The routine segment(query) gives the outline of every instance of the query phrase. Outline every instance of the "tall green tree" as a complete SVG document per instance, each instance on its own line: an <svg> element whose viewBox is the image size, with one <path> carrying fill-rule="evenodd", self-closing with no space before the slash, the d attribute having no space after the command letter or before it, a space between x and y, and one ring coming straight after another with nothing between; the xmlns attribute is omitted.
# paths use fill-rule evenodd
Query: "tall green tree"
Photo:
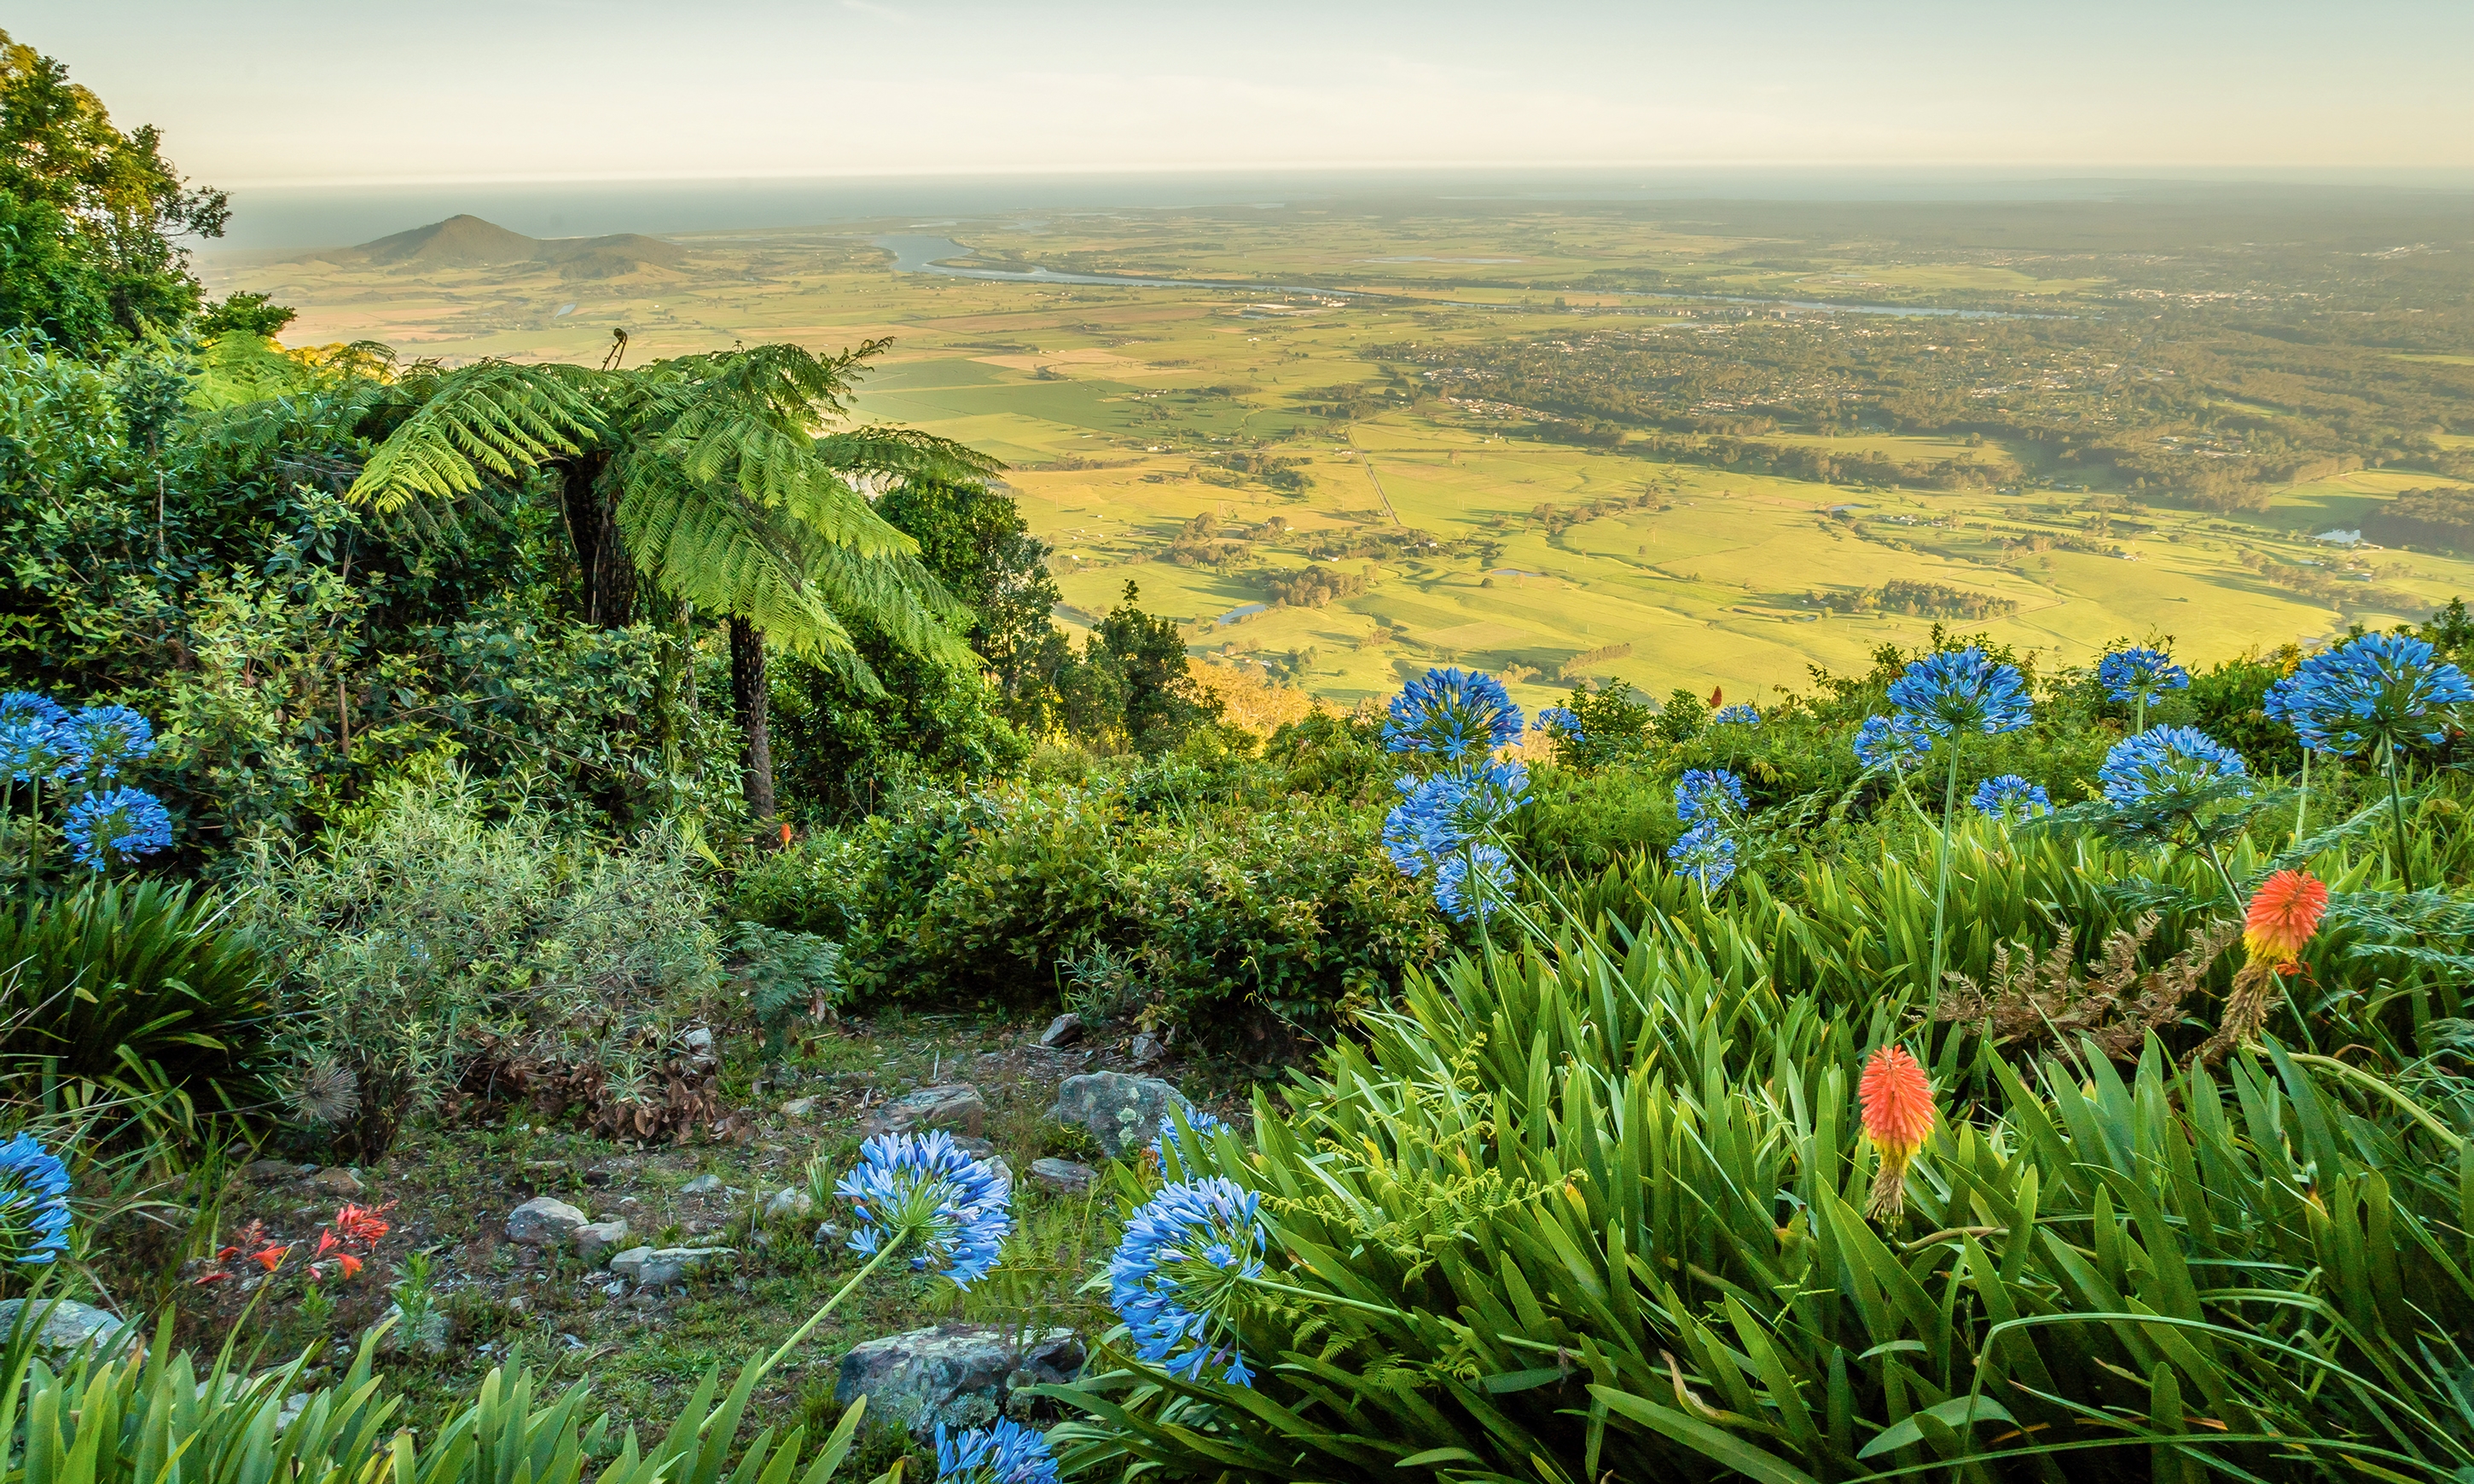
<svg viewBox="0 0 2474 1484"><path fill-rule="evenodd" d="M180 237L220 237L230 212L224 192L189 186L161 151L160 133L150 125L123 132L92 91L69 82L66 67L0 33L0 329L34 331L64 348L84 353L155 326L167 328L199 307L201 293Z"/></svg>
<svg viewBox="0 0 2474 1484"><path fill-rule="evenodd" d="M919 560L918 543L876 514L861 488L902 478L965 478L994 470L993 462L954 443L897 428L843 427L855 369L888 344L878 340L830 358L786 344L684 356L625 370L486 361L449 371L422 367L400 384L416 407L364 466L351 495L389 512L416 499L449 503L544 470L554 474L576 565L580 610L589 623L619 627L643 615L683 631L701 613L727 619L747 807L761 827L775 815L765 660L769 645L839 673L865 695L883 691L845 617L861 619L906 652L959 668L980 663L955 631L971 616Z"/></svg>

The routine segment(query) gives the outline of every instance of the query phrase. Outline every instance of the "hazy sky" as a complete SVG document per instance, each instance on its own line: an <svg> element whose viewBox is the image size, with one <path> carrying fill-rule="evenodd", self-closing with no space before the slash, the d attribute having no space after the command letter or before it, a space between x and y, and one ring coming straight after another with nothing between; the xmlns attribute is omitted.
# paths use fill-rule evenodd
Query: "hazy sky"
<svg viewBox="0 0 2474 1484"><path fill-rule="evenodd" d="M2474 2L2139 0L1628 3L1114 3L1110 0L714 0L661 5L641 0L17 0L5 21L14 37L63 60L123 123L161 125L171 156L191 177L222 185L1145 169L1547 165L1807 164L2464 170L2474 167Z"/></svg>

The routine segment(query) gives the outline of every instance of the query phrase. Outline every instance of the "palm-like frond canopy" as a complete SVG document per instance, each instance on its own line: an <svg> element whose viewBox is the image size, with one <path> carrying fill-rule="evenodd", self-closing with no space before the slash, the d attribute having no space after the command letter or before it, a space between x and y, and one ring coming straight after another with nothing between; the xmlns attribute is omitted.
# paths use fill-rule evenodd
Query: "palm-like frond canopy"
<svg viewBox="0 0 2474 1484"><path fill-rule="evenodd" d="M959 665L977 662L949 626L968 616L916 560L916 543L877 515L858 485L863 477L983 477L1000 466L962 445L909 430L870 427L816 435L847 413L853 370L888 343L875 340L837 356L820 357L789 344L684 356L623 371L491 361L398 382L419 406L376 452L352 489L352 497L390 511L417 498L443 502L548 465L593 481L639 570L664 593L761 627L789 652L832 664L873 688L844 618L864 619L909 649Z"/></svg>

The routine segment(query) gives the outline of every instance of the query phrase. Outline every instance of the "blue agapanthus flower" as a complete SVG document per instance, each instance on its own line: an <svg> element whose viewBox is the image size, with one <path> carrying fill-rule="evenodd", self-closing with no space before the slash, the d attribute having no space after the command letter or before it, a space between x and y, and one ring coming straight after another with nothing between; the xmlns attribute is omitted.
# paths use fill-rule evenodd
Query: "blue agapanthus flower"
<svg viewBox="0 0 2474 1484"><path fill-rule="evenodd" d="M1724 886L1735 871L1736 842L1713 820L1706 820L1686 832L1668 849L1667 857L1674 870L1697 881L1705 892L1714 892Z"/></svg>
<svg viewBox="0 0 2474 1484"><path fill-rule="evenodd" d="M2099 661L2097 678L2112 700L2125 702L2153 701L2166 690L2188 688L2191 683L2190 674L2162 651L2142 647L2106 654Z"/></svg>
<svg viewBox="0 0 2474 1484"><path fill-rule="evenodd" d="M1157 1136L1150 1144L1147 1151L1153 1164L1164 1170L1166 1166L1166 1150L1172 1146L1176 1149L1180 1166L1188 1170L1196 1168L1201 1149L1214 1133L1230 1126L1207 1112L1195 1110L1186 1121L1192 1140L1180 1137L1175 1113L1161 1117Z"/></svg>
<svg viewBox="0 0 2474 1484"><path fill-rule="evenodd" d="M1438 907L1456 921L1465 922L1477 920L1504 906L1509 901L1514 882L1514 872L1508 853L1493 845L1476 845L1442 858L1437 865L1434 892Z"/></svg>
<svg viewBox="0 0 2474 1484"><path fill-rule="evenodd" d="M2226 779L2246 779L2246 766L2240 754L2195 728L2160 727L2120 742L2109 751L2098 772L2105 798L2118 808L2145 808L2171 813L2186 812L2185 801L2202 801ZM2240 791L2245 797L2249 791L2246 781Z"/></svg>
<svg viewBox="0 0 2474 1484"><path fill-rule="evenodd" d="M60 775L66 761L55 724L36 714L23 711L0 717L0 773L16 782L47 781Z"/></svg>
<svg viewBox="0 0 2474 1484"><path fill-rule="evenodd" d="M2433 645L2408 634L2369 634L2311 657L2269 698L2281 709L2268 712L2292 726L2305 747L2350 757L2386 743L2437 742L2445 738L2445 712L2474 703L2474 687L2457 665L2438 660Z"/></svg>
<svg viewBox="0 0 2474 1484"><path fill-rule="evenodd" d="M1542 708L1531 723L1531 730L1547 733L1565 743L1577 746L1586 741L1586 732L1578 713L1567 706L1557 706Z"/></svg>
<svg viewBox="0 0 2474 1484"><path fill-rule="evenodd" d="M1500 682L1489 674L1452 669L1430 669L1424 677L1409 682L1389 706L1390 716L1382 730L1384 745L1393 753L1420 753L1450 762L1473 759L1518 740L1523 731L1522 715Z"/></svg>
<svg viewBox="0 0 2474 1484"><path fill-rule="evenodd" d="M56 702L38 692L24 690L0 691L0 723L22 719L32 719L49 726L58 724L66 714L65 710Z"/></svg>
<svg viewBox="0 0 2474 1484"><path fill-rule="evenodd" d="M1674 797L1680 818L1687 824L1706 818L1723 818L1731 814L1741 814L1748 808L1748 797L1741 779L1728 770L1693 769L1684 773L1675 786Z"/></svg>
<svg viewBox="0 0 2474 1484"><path fill-rule="evenodd" d="M68 1205L70 1180L64 1164L29 1133L21 1131L0 1148L0 1260L32 1265L49 1264L66 1251L71 1215Z"/></svg>
<svg viewBox="0 0 2474 1484"><path fill-rule="evenodd" d="M1266 1233L1259 1215L1260 1196L1221 1176L1169 1185L1134 1214L1110 1263L1110 1301L1128 1330L1139 1357L1188 1380L1201 1379L1214 1367L1231 1384L1250 1386L1251 1376L1234 1336L1236 1308L1244 1282L1263 1275Z"/></svg>
<svg viewBox="0 0 2474 1484"><path fill-rule="evenodd" d="M1919 766L1931 750L1932 736L1904 711L1894 715L1875 715L1865 719L1853 745L1857 759L1869 770L1889 767L1903 774Z"/></svg>
<svg viewBox="0 0 2474 1484"><path fill-rule="evenodd" d="M852 1250L871 1257L891 1241L910 1246L913 1270L941 1272L965 1290L995 1266L1003 1239L1011 1231L1010 1187L990 1164L968 1156L943 1130L921 1136L899 1133L871 1137L862 1145L858 1165L837 1185L837 1195L853 1203L860 1225L847 1243Z"/></svg>
<svg viewBox="0 0 2474 1484"><path fill-rule="evenodd" d="M2052 812L2048 790L2017 775L2003 775L1983 779L1976 788L1970 802L1978 812L1991 817L2005 818L2014 813L2030 816Z"/></svg>
<svg viewBox="0 0 2474 1484"><path fill-rule="evenodd" d="M1395 786L1404 797L1386 818L1382 838L1388 855L1404 874L1420 876L1452 855L1487 838L1492 830L1526 802L1527 769L1517 763L1490 759L1471 767L1441 773L1421 779L1404 776Z"/></svg>
<svg viewBox="0 0 2474 1484"><path fill-rule="evenodd" d="M85 707L55 724L55 734L64 757L63 776L73 781L93 787L116 779L123 768L150 755L156 746L152 725L143 715L125 706L109 705Z"/></svg>
<svg viewBox="0 0 2474 1484"><path fill-rule="evenodd" d="M77 861L100 872L167 849L172 841L172 821L163 803L151 793L133 787L122 787L108 792L84 795L69 805L61 828Z"/></svg>
<svg viewBox="0 0 2474 1484"><path fill-rule="evenodd" d="M1716 725L1734 725L1758 726L1761 719L1757 706L1751 704L1736 704L1724 706L1713 715L1712 722Z"/></svg>
<svg viewBox="0 0 2474 1484"><path fill-rule="evenodd" d="M1000 1418L990 1428L969 1428L950 1437L945 1423L934 1425L934 1440L938 1471L934 1484L1057 1484L1057 1467L1044 1434L1006 1418Z"/></svg>
<svg viewBox="0 0 2474 1484"><path fill-rule="evenodd" d="M1912 661L1888 688L1888 700L1936 738L1972 730L1991 734L2023 729L2029 723L2030 706L2023 675L2017 667L1993 660L1977 648L1939 652Z"/></svg>

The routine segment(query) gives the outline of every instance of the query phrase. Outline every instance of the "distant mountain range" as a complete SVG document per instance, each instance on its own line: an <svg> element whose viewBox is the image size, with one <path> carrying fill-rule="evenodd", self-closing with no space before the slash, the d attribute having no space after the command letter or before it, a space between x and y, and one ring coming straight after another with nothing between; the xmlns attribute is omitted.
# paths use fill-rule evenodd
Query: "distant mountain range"
<svg viewBox="0 0 2474 1484"><path fill-rule="evenodd" d="M687 252L674 243L636 233L583 238L535 239L472 215L464 214L346 249L317 254L329 260L425 267L472 267L538 263L556 267L563 278L618 277L647 268L673 268L685 263Z"/></svg>

